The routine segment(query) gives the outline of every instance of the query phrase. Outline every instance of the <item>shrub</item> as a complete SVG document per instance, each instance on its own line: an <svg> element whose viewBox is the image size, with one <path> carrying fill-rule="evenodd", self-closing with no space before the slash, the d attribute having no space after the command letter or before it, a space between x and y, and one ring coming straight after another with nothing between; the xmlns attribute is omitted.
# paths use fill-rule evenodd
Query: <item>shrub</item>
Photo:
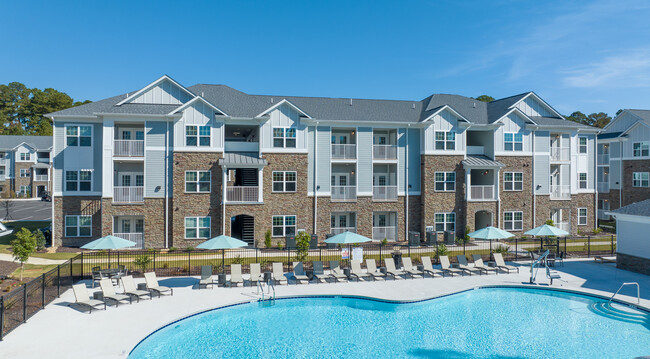
<svg viewBox="0 0 650 359"><path fill-rule="evenodd" d="M549 219L545 221L546 226L547 225L554 226L554 221L551 219Z"/></svg>
<svg viewBox="0 0 650 359"><path fill-rule="evenodd" d="M194 250L194 247L189 246L184 249L188 252L190 252Z"/></svg>
<svg viewBox="0 0 650 359"><path fill-rule="evenodd" d="M164 262L162 265L163 270L164 269L168 269L169 268L169 264L168 262Z"/></svg>
<svg viewBox="0 0 650 359"><path fill-rule="evenodd" d="M435 253L435 258L439 258L440 256L444 256L448 254L448 250L445 244L440 244L436 246Z"/></svg>
<svg viewBox="0 0 650 359"><path fill-rule="evenodd" d="M243 264L243 259L239 255L235 257L232 261L233 264Z"/></svg>
<svg viewBox="0 0 650 359"><path fill-rule="evenodd" d="M36 240L33 235L29 230L25 228L21 228L21 230L16 234L16 238L10 242L12 249L12 254L14 258L20 262L20 281L22 281L23 277L24 262L26 262L36 249L37 245Z"/></svg>
<svg viewBox="0 0 650 359"><path fill-rule="evenodd" d="M310 245L311 236L305 232L301 232L296 235L296 260L301 262L306 260L308 256L308 252Z"/></svg>
<svg viewBox="0 0 650 359"><path fill-rule="evenodd" d="M599 234L604 230L600 227L598 227L594 229L593 233L595 234Z"/></svg>
<svg viewBox="0 0 650 359"><path fill-rule="evenodd" d="M384 245L387 245L388 241L387 238L383 238L385 239L382 239L380 243L381 243L382 247Z"/></svg>
<svg viewBox="0 0 650 359"><path fill-rule="evenodd" d="M143 273L144 273L148 265L151 263L152 259L147 255L139 255L141 256L137 256L133 262L141 271Z"/></svg>
<svg viewBox="0 0 650 359"><path fill-rule="evenodd" d="M266 248L271 248L272 246L272 237L270 229L265 232L264 240L264 244Z"/></svg>
<svg viewBox="0 0 650 359"><path fill-rule="evenodd" d="M35 229L32 233L36 241L36 250L42 250L45 248L46 244L46 240L44 234L39 229Z"/></svg>
<svg viewBox="0 0 650 359"><path fill-rule="evenodd" d="M281 250L284 248L284 243L280 241L277 243L277 247L280 251Z"/></svg>
<svg viewBox="0 0 650 359"><path fill-rule="evenodd" d="M509 246L499 244L496 247L493 251L495 253L500 253L503 255L505 255L509 253Z"/></svg>
<svg viewBox="0 0 650 359"><path fill-rule="evenodd" d="M169 247L168 251L171 252L177 251L177 248L172 246L173 247Z"/></svg>

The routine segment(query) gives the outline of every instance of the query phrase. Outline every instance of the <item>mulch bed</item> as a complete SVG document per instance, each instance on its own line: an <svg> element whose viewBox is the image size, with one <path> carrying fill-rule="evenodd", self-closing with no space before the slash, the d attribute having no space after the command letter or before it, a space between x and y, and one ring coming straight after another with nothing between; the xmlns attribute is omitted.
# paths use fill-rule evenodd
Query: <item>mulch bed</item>
<svg viewBox="0 0 650 359"><path fill-rule="evenodd" d="M0 279L5 278L3 277L8 276L18 268L19 268L21 264L7 261L0 261Z"/></svg>
<svg viewBox="0 0 650 359"><path fill-rule="evenodd" d="M80 248L66 247L57 247L56 249L56 253L76 253L85 251L85 250Z"/></svg>

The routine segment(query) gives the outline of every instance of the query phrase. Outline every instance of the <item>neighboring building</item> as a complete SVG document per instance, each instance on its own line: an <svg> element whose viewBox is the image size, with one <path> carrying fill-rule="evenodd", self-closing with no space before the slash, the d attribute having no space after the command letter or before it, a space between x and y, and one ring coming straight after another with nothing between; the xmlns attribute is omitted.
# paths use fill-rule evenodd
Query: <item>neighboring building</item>
<svg viewBox="0 0 650 359"><path fill-rule="evenodd" d="M252 243L271 230L274 244L301 230L318 234L321 241L328 234L351 230L376 240L405 240L408 231L437 231L440 238L462 235L469 226L471 230L493 224L518 234L549 219L571 232L595 228L595 162L597 129L568 121L538 96L530 92L487 103L456 95L435 94L420 101L405 101L249 95L223 85L196 85L186 88L165 75L139 91L48 114L54 120L55 215L53 220L55 243L78 246L108 233L137 241L142 247L190 247L222 232Z"/></svg>
<svg viewBox="0 0 650 359"><path fill-rule="evenodd" d="M41 193L51 189L51 178L50 174L51 164L52 136L28 136L0 135L0 197L5 198L14 197L39 197Z"/></svg>
<svg viewBox="0 0 650 359"><path fill-rule="evenodd" d="M606 213L615 217L616 221L616 256L617 268L628 270L650 275L650 237L646 234L650 232L650 199L627 205Z"/></svg>

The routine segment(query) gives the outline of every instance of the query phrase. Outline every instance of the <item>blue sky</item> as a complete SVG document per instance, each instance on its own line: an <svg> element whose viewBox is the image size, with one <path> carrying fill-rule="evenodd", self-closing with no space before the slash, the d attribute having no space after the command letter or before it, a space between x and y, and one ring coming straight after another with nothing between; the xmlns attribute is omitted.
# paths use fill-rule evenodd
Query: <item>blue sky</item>
<svg viewBox="0 0 650 359"><path fill-rule="evenodd" d="M0 83L22 82L31 87L52 87L67 93L77 100L96 100L139 89L165 73L188 87L196 83L222 83L251 94L264 94L420 100L432 93L452 93L475 97L485 93L497 98L533 90L562 113L603 111L613 114L618 108L650 108L650 2L642 1L458 1L228 1L170 1L152 1L72 1L64 5L51 1L1 1L3 54L0 58Z"/></svg>

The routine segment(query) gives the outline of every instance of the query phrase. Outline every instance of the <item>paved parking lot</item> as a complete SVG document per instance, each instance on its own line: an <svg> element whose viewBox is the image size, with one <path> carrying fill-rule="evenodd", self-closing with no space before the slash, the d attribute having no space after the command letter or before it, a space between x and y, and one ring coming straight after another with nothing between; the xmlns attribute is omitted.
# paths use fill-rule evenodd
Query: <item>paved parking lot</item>
<svg viewBox="0 0 650 359"><path fill-rule="evenodd" d="M0 202L0 219L5 220L28 220L32 221L41 220L51 220L52 210L52 202L45 202L38 199L34 200L11 200L12 205L9 212L10 218L5 218L6 212L4 205Z"/></svg>

